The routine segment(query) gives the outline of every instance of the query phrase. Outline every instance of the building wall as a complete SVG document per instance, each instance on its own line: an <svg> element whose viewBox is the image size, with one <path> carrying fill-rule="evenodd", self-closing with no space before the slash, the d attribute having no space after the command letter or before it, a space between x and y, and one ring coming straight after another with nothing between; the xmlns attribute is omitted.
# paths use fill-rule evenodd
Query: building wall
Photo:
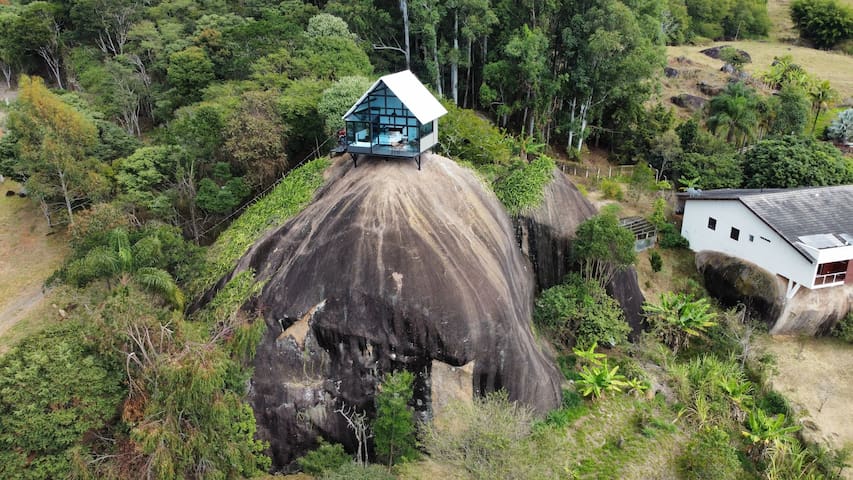
<svg viewBox="0 0 853 480"><path fill-rule="evenodd" d="M420 146L419 151L423 152L434 146L434 145L438 143L438 121L434 119L433 124L433 130L431 133L421 137L420 142Z"/></svg>
<svg viewBox="0 0 853 480"><path fill-rule="evenodd" d="M686 200L681 234L689 240L691 250L696 251L706 250L717 251L749 261L775 274L781 275L811 288L813 284L817 266L808 260L737 200ZM730 239L731 227L740 229L739 240ZM708 228L709 217L716 219L716 229L712 230Z"/></svg>

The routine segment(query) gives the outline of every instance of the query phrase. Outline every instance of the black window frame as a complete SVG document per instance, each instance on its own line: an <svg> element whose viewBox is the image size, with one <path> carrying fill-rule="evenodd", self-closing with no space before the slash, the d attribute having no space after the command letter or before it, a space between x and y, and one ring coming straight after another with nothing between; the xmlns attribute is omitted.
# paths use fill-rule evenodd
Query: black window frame
<svg viewBox="0 0 853 480"><path fill-rule="evenodd" d="M716 230L717 220L713 217L708 217L708 219L707 228L714 231Z"/></svg>
<svg viewBox="0 0 853 480"><path fill-rule="evenodd" d="M739 229L735 227L731 227L730 233L730 237L732 240L739 241L740 229Z"/></svg>

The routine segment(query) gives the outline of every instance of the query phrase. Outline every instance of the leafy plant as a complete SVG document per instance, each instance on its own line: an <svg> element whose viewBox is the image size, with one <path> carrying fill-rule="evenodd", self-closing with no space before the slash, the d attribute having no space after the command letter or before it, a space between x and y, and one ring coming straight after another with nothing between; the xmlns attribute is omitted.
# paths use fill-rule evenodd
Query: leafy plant
<svg viewBox="0 0 853 480"><path fill-rule="evenodd" d="M792 434L801 428L795 425L787 425L787 420L784 414L778 414L770 417L763 409L757 408L750 411L747 418L747 430L741 431L744 437L751 444L749 448L750 455L755 459L762 459L766 457L772 447L778 447L796 442Z"/></svg>
<svg viewBox="0 0 853 480"><path fill-rule="evenodd" d="M605 199L613 199L621 201L625 197L620 183L614 180L607 178L601 180L599 187Z"/></svg>
<svg viewBox="0 0 853 480"><path fill-rule="evenodd" d="M610 282L615 274L633 264L636 258L634 250L634 236L630 231L620 226L618 219L613 212L605 212L590 218L579 225L576 232L576 238L573 248L573 258L580 266L580 273L585 280L594 280L603 288Z"/></svg>
<svg viewBox="0 0 853 480"><path fill-rule="evenodd" d="M842 143L848 143L853 142L853 108L849 108L839 113L837 118L832 121L826 130L827 138Z"/></svg>
<svg viewBox="0 0 853 480"><path fill-rule="evenodd" d="M317 448L309 452L298 459L298 463L304 472L315 476L323 474L328 471L333 471L339 469L342 465L353 463L351 458L344 450L341 444L331 444L321 439Z"/></svg>
<svg viewBox="0 0 853 480"><path fill-rule="evenodd" d="M525 211L539 206L543 200L545 186L552 181L555 165L553 159L545 156L541 156L528 164L520 162L513 164L505 175L497 179L493 186L495 193L511 215L517 215Z"/></svg>
<svg viewBox="0 0 853 480"><path fill-rule="evenodd" d="M662 268L663 262L660 253L656 251L652 251L649 257L649 261L653 272L660 272Z"/></svg>
<svg viewBox="0 0 853 480"><path fill-rule="evenodd" d="M600 365L584 366L580 373L581 379L575 382L581 394L585 396L590 396L594 399L601 398L604 394L614 392L622 392L623 388L628 386L627 380L625 376L618 373L619 366L610 367L606 358Z"/></svg>
<svg viewBox="0 0 853 480"><path fill-rule="evenodd" d="M681 349L688 346L690 338L702 336L707 329L717 324L713 320L716 315L713 311L709 311L711 307L706 298L694 300L688 294L667 292L661 295L659 304L653 304L648 302L644 304L645 313L655 335L676 353Z"/></svg>

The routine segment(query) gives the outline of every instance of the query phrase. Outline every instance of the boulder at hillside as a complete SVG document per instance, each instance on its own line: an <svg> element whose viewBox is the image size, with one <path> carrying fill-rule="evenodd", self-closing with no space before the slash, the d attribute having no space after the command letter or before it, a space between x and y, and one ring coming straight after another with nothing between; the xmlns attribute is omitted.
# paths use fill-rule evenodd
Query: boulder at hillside
<svg viewBox="0 0 853 480"><path fill-rule="evenodd" d="M721 45L701 50L700 53L715 59L721 59L721 53L723 49L727 47L727 45ZM746 51L739 49L735 49L739 56L743 59L745 63L751 63L751 57Z"/></svg>
<svg viewBox="0 0 853 480"><path fill-rule="evenodd" d="M514 219L518 243L523 253L528 256L533 266L536 282L537 290L544 290L560 283L571 270L571 252L576 230L580 224L597 213L595 206L585 198L573 183L558 169L553 169L553 179L544 189L543 201L538 207L522 213ZM636 272L633 267L617 274L607 287L607 292L618 301L624 312L627 320L636 334L640 332L642 325L642 307L644 298L638 284Z"/></svg>
<svg viewBox="0 0 853 480"><path fill-rule="evenodd" d="M357 168L341 159L329 170L330 179L307 209L254 244L231 272L207 296L208 300L235 273L254 268L257 280L265 282L259 296L244 308L262 313L267 328L257 349L249 397L257 418L259 438L270 442L274 467L283 468L315 444L319 435L354 449L354 438L339 410L373 413L373 398L383 373L404 368L416 374L414 407L423 416L430 415L434 361L447 365L437 370L446 373L467 365L475 395L506 388L510 396L542 413L560 404L562 378L549 355L543 351L530 329L534 286L531 266L516 246L511 223L498 200L473 173L438 155L425 155L422 172L409 161L362 159ZM459 384L458 378L436 380L439 385Z"/></svg>
<svg viewBox="0 0 853 480"><path fill-rule="evenodd" d="M776 335L819 335L829 333L835 325L853 309L853 285L834 287L812 290L804 287L799 289L792 299L785 299L786 280L750 262L718 252L702 251L697 253L695 259L697 267L704 278L705 286L709 293L726 305L733 306L739 303L745 305L752 315L765 321L770 328L770 333Z"/></svg>
<svg viewBox="0 0 853 480"><path fill-rule="evenodd" d="M672 96L670 99L671 102L679 107L686 108L692 111L697 111L702 109L707 101L707 99L687 93L683 93L676 96Z"/></svg>

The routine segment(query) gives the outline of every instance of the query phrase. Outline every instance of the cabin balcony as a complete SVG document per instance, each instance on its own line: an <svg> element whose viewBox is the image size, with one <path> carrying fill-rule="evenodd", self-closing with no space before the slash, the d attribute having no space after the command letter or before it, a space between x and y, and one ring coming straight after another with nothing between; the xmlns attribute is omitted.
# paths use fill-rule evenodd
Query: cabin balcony
<svg viewBox="0 0 853 480"><path fill-rule="evenodd" d="M849 276L849 270L852 266L848 260L818 264L817 273L814 279L813 288L822 288L846 284Z"/></svg>

